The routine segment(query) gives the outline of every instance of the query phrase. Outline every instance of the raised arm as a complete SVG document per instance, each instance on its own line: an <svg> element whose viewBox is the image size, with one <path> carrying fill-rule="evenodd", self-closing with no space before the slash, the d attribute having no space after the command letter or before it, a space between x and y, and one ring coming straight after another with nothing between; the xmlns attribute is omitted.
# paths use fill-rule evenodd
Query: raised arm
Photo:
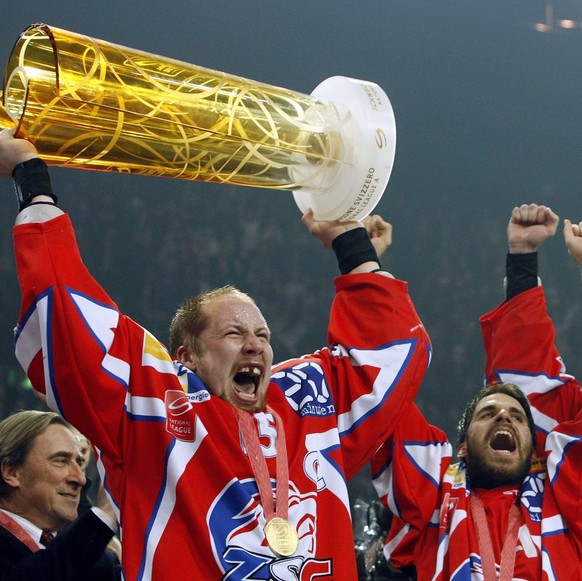
<svg viewBox="0 0 582 581"><path fill-rule="evenodd" d="M70 218L56 205L56 197L52 191L47 165L38 157L35 147L25 139L15 138L13 129L0 131L0 175L13 179L17 196L18 215L13 233L17 271L22 298L19 322L15 330L15 354L32 384L35 394L74 425L79 426L107 457L118 461L122 448L120 424L125 420L124 410L130 377L131 345L144 345L144 329L119 313L115 303L89 273L81 258ZM96 415L93 409L106 409L111 413ZM123 363L114 370L110 364L112 360ZM115 355L110 357L109 350L115 350Z"/></svg>
<svg viewBox="0 0 582 581"><path fill-rule="evenodd" d="M517 207L513 208L507 228L508 247L509 251L506 258L506 299L508 300L525 291L538 285L538 250L545 241L555 235L560 218L547 206L535 204L523 204Z"/></svg>
<svg viewBox="0 0 582 581"><path fill-rule="evenodd" d="M560 423L570 418L580 406L581 400L578 383L566 372L555 343L555 329L548 312L543 288L538 284L537 251L543 243L555 234L559 221L558 216L547 206L532 204L524 204L513 209L507 230L509 250L507 257L507 300L492 311L480 318L487 359L486 374L488 382L501 381L517 384L529 397L538 433L538 453L542 454L546 435Z"/></svg>
<svg viewBox="0 0 582 581"><path fill-rule="evenodd" d="M276 368L272 378L280 384L283 392L290 389L285 369L292 365L301 364L301 376L307 378L305 394L310 396L297 399L298 408L311 401L313 389L323 389L314 402L334 402L330 409L337 418L345 478L353 476L387 438L411 405L430 360L430 341L409 296L407 283L382 270L379 258L392 243L392 226L379 216L372 216L360 222L317 221L310 210L302 217L306 228L325 248L334 250L341 275L334 280L336 294L331 307L328 331L328 348L302 358L285 362ZM295 387L289 397L296 397L304 393Z"/></svg>

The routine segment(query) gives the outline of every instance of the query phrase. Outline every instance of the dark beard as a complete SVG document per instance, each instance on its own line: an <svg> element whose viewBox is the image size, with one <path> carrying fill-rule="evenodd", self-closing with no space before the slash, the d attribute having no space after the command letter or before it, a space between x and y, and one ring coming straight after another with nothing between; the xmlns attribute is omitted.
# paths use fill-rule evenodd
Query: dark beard
<svg viewBox="0 0 582 581"><path fill-rule="evenodd" d="M530 454L518 467L511 469L504 467L492 467L483 462L479 457L469 453L468 457L466 460L467 478L473 488L491 489L501 486L521 486L530 469L532 455Z"/></svg>

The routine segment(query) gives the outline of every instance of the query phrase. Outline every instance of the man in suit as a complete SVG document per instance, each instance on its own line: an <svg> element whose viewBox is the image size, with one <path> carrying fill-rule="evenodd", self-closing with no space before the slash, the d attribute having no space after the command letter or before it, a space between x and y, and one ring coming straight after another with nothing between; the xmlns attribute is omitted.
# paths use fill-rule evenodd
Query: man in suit
<svg viewBox="0 0 582 581"><path fill-rule="evenodd" d="M86 480L83 470L84 460L76 437L62 417L52 412L24 411L11 415L0 423L0 581L35 580L74 581L83 580L108 581L120 578L119 564L112 553L104 549L116 531L117 525L111 517L98 508L93 508L78 518L77 513L81 490Z"/></svg>

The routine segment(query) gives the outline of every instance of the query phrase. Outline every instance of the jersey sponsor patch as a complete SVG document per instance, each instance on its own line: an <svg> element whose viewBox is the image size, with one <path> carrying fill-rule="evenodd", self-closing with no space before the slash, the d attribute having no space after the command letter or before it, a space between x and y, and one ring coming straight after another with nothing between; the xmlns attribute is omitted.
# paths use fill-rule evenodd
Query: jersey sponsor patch
<svg viewBox="0 0 582 581"><path fill-rule="evenodd" d="M289 404L301 417L308 416L317 416L322 417L335 413L335 407L321 366L313 362L305 362L273 374L271 380L281 387Z"/></svg>
<svg viewBox="0 0 582 581"><path fill-rule="evenodd" d="M200 393L188 394L178 390L166 390L165 395L166 421L166 430L175 438L183 441L192 442L195 440L195 428L196 416L193 403L205 396L205 392Z"/></svg>

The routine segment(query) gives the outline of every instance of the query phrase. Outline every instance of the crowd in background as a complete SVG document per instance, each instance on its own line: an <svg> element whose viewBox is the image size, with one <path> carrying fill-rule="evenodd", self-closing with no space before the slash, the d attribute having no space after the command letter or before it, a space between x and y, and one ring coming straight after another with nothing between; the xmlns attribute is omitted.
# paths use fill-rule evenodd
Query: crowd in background
<svg viewBox="0 0 582 581"><path fill-rule="evenodd" d="M306 234L290 192L258 191L211 184L187 184L176 189L173 182L162 178L122 177L67 170L52 171L61 206L73 216L81 251L92 273L124 311L166 343L168 323L176 307L186 296L230 282L254 296L271 325L276 362L326 345L325 328L333 290L330 280L338 271L332 254L322 249L317 241ZM453 434L464 403L481 385L484 360L478 317L496 306L502 298L506 246L505 223L511 207L485 207L469 221L465 217L466 208L447 206L436 214L437 201L423 209L411 207L405 197L389 191L377 210L394 225L394 244L383 259L383 266L409 283L411 295L430 334L434 351L433 360L417 401L429 421ZM0 201L0 418L18 409L45 409L34 397L13 355L12 330L17 319L20 300L12 254L11 226L16 212L15 201L4 195ZM574 374L581 346L576 329L582 319L579 275L567 259L561 239L549 243L540 256L540 268L560 342L559 349ZM365 476L352 484L354 495L367 495L371 490ZM151 192L151 179L160 187L156 195ZM139 190L146 179L149 191Z"/></svg>

